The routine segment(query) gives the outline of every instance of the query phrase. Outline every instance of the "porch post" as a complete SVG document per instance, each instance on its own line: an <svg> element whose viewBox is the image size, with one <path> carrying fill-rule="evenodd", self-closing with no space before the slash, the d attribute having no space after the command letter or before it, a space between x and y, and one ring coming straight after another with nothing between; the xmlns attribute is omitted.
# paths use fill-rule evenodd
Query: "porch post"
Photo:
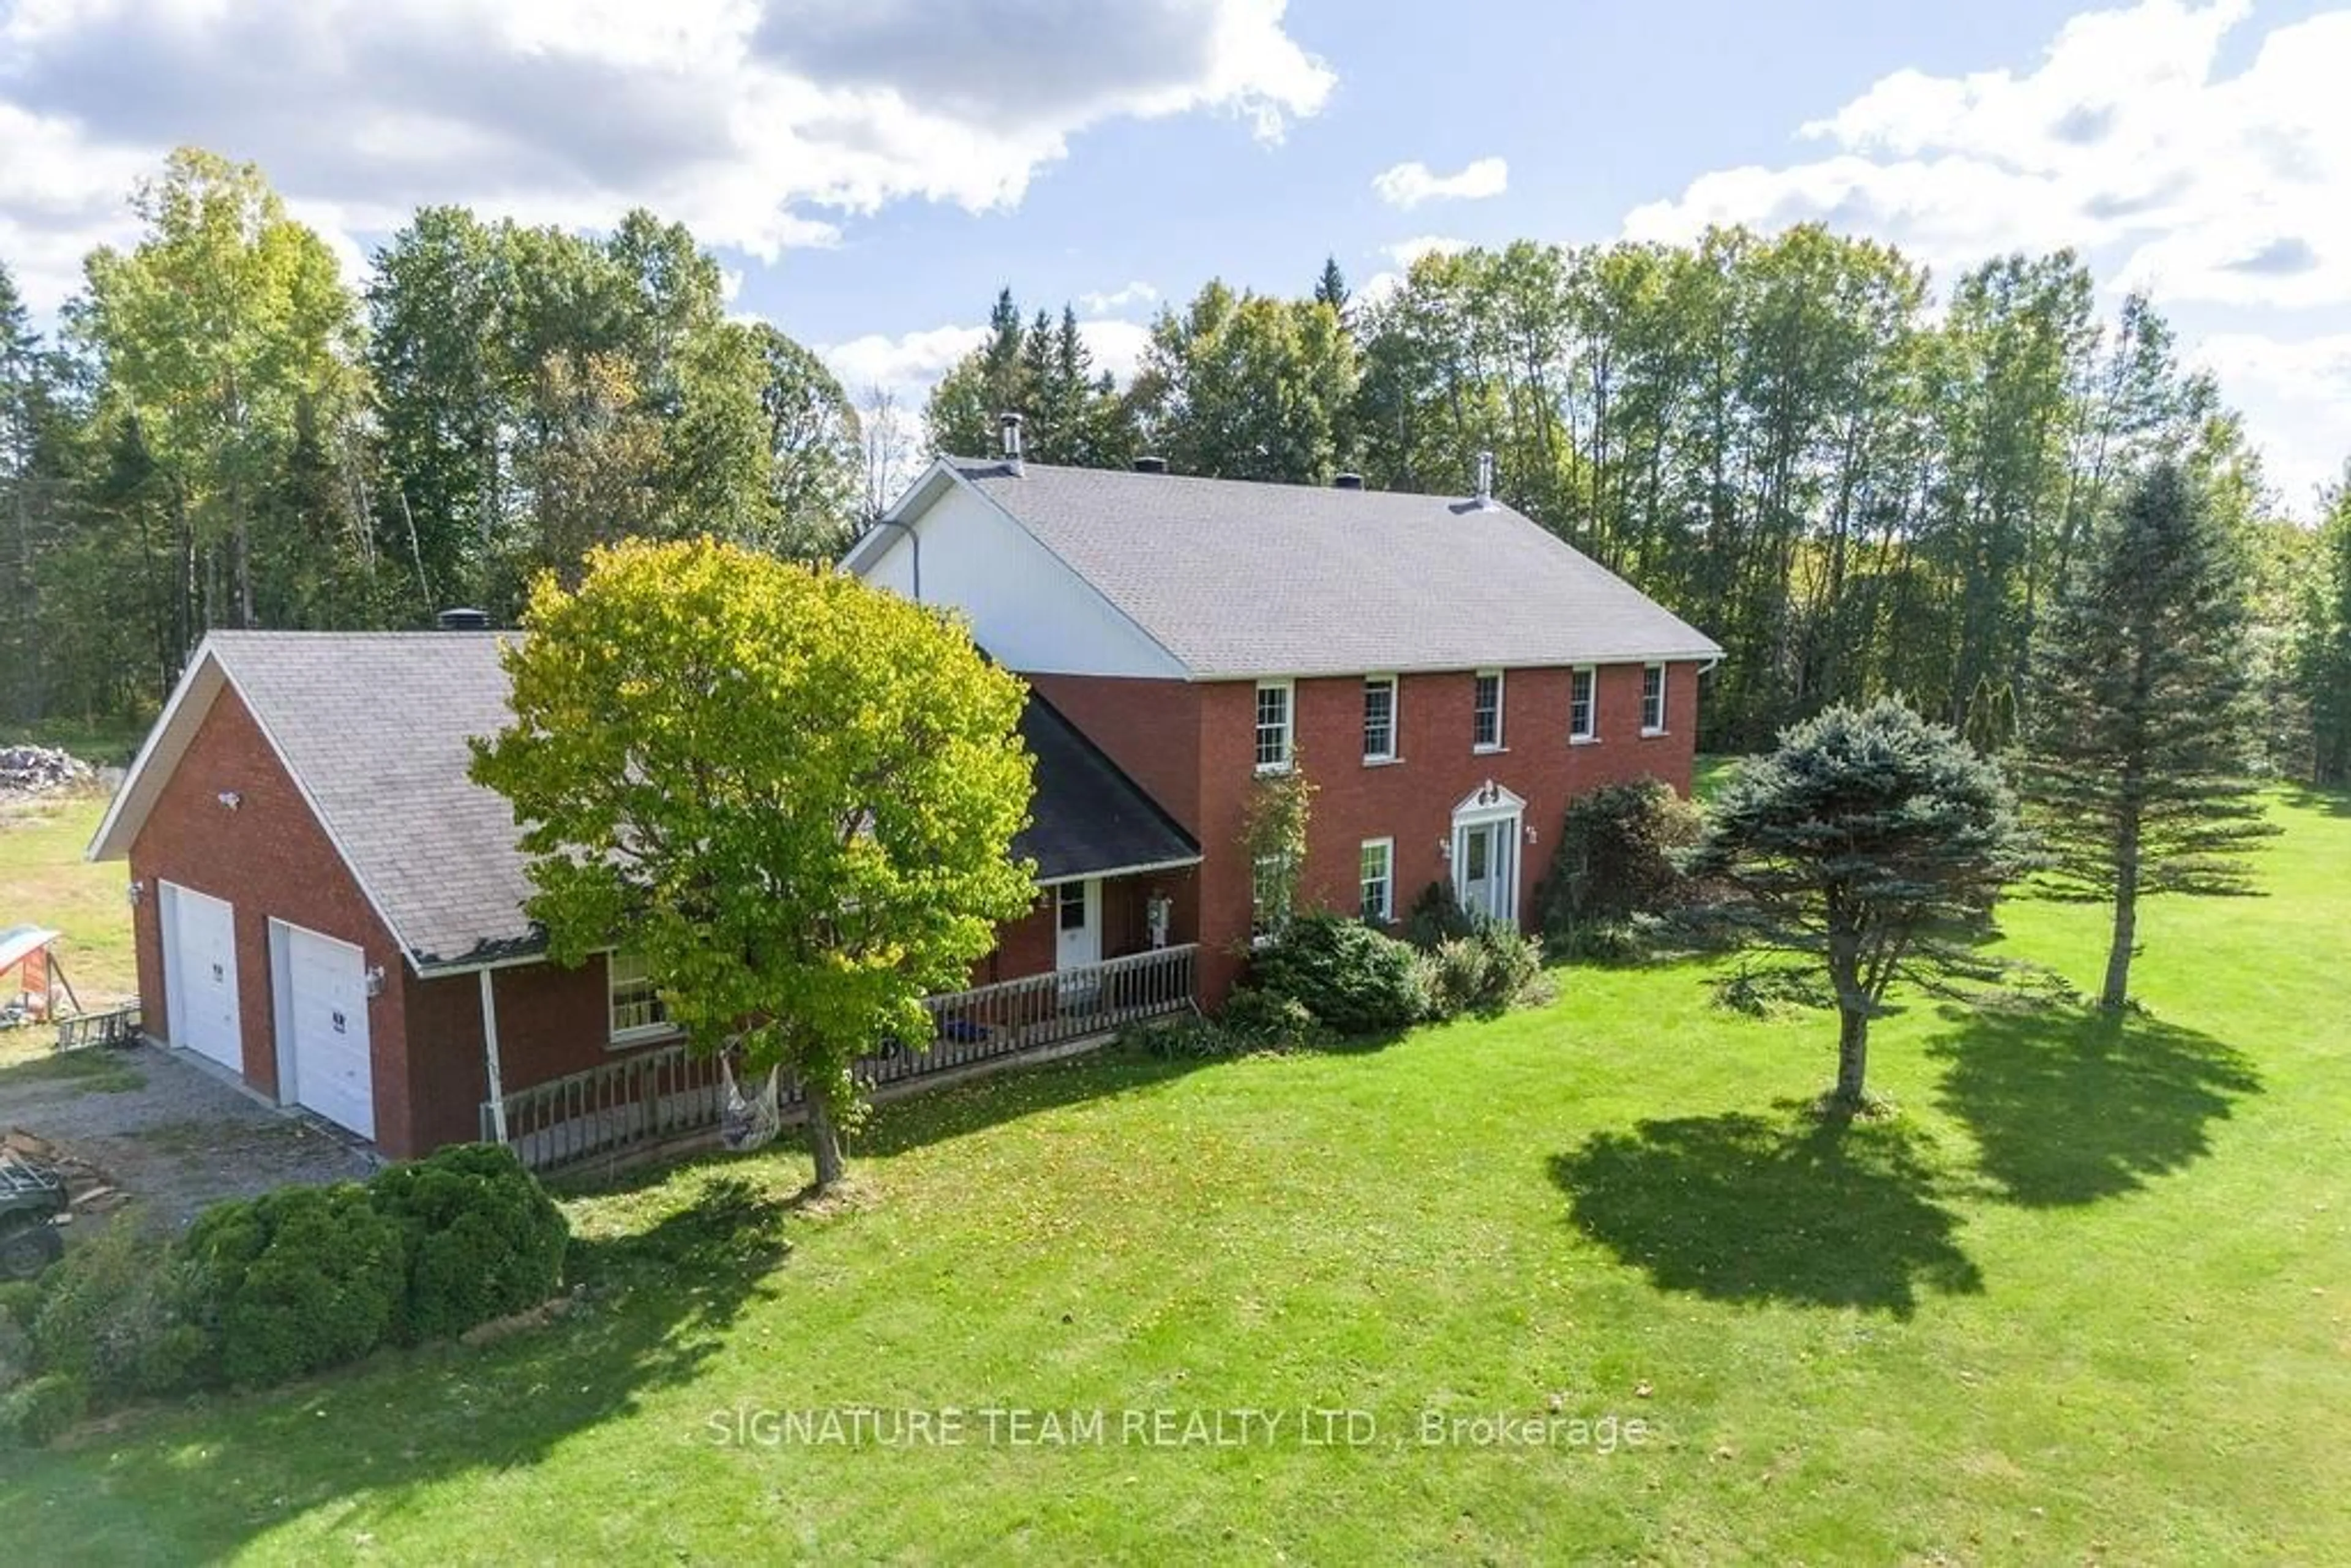
<svg viewBox="0 0 2351 1568"><path fill-rule="evenodd" d="M486 967L479 970L480 1001L493 1130L497 1143L504 1145L508 1141L503 1087L492 969Z"/></svg>

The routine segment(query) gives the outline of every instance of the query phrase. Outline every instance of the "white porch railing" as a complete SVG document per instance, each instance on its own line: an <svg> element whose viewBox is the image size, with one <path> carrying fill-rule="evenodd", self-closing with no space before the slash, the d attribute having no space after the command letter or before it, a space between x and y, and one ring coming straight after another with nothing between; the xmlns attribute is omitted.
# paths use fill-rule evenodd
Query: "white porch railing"
<svg viewBox="0 0 2351 1568"><path fill-rule="evenodd" d="M935 1030L927 1049L911 1050L893 1042L859 1061L852 1071L868 1089L883 1089L990 1062L1009 1061L1112 1031L1126 1023L1182 1010L1194 1005L1197 946L1186 944L1061 972L926 998ZM513 1091L504 1100L507 1141L530 1168L546 1171L705 1134L718 1127L726 1093L718 1056L696 1056L682 1044L622 1057L585 1071ZM800 1086L788 1080L778 1092L789 1117L803 1104ZM495 1108L486 1101L480 1108L481 1138L495 1139Z"/></svg>

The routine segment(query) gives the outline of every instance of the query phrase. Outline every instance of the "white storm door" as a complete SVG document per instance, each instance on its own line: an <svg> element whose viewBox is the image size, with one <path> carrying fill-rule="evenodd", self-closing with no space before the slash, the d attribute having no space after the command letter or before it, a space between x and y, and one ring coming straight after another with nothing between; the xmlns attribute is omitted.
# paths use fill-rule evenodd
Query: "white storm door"
<svg viewBox="0 0 2351 1568"><path fill-rule="evenodd" d="M1101 962L1101 916L1102 883L1098 878L1059 884L1055 890L1057 934L1056 967L1063 972L1092 966Z"/></svg>

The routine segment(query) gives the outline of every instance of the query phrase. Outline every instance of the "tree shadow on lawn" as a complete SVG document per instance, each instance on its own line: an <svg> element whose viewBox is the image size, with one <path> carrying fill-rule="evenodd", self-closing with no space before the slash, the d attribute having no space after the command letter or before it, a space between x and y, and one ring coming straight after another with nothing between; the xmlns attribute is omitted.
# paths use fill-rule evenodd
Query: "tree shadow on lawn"
<svg viewBox="0 0 2351 1568"><path fill-rule="evenodd" d="M211 1561L315 1509L345 1506L337 1531L394 1539L402 1519L422 1506L413 1490L462 1474L531 1467L577 1434L632 1413L648 1394L693 1384L725 1348L729 1331L747 1308L773 1291L767 1281L790 1251L782 1229L788 1207L739 1180L713 1179L693 1202L629 1233L574 1240L566 1273L585 1290L559 1320L477 1348L446 1344L384 1354L350 1370L261 1394L204 1397L193 1411L132 1410L37 1459L24 1479L0 1490L0 1539L91 1556ZM661 1445L699 1437L699 1417L646 1438ZM772 1389L714 1389L713 1403L771 1396Z"/></svg>
<svg viewBox="0 0 2351 1568"><path fill-rule="evenodd" d="M2351 789L2318 786L2291 780L2279 786L2279 793L2287 803L2295 808L2339 817L2351 817Z"/></svg>
<svg viewBox="0 0 2351 1568"><path fill-rule="evenodd" d="M1980 1170L2006 1201L2034 1207L2084 1205L2138 1189L2150 1179L2179 1169L2210 1152L2210 1124L2231 1115L2235 1101L2262 1090L2260 1076L2241 1051L2200 1033L2136 1013L2116 1019L2076 1007L2015 1007L1945 1014L1954 1027L1928 1045L1928 1055L1948 1063L1937 1103L1970 1129L1979 1144Z"/></svg>
<svg viewBox="0 0 2351 1568"><path fill-rule="evenodd" d="M1571 1222L1625 1262L1646 1271L1657 1287L1725 1301L1865 1309L1907 1318L1917 1310L1922 1291L1969 1295L1983 1290L1981 1273L1958 1245L1959 1218L1937 1200L1943 1179L1929 1145L1898 1121L1853 1121L1817 1113L1811 1106L1783 1102L1771 1117L1744 1113L1643 1122L1630 1132L1600 1132L1551 1162L1552 1179L1569 1196Z"/></svg>

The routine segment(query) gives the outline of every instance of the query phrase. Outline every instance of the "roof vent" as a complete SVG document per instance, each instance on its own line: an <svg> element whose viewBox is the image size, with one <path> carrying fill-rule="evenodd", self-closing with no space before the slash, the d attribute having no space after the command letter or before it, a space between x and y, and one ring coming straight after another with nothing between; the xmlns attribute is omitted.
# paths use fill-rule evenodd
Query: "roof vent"
<svg viewBox="0 0 2351 1568"><path fill-rule="evenodd" d="M490 620L486 612L479 609L454 607L438 612L437 622L439 629L445 632L478 632L490 630Z"/></svg>
<svg viewBox="0 0 2351 1568"><path fill-rule="evenodd" d="M1005 412L999 415L1005 466L1017 477L1024 473L1021 434L1022 415L1016 412Z"/></svg>
<svg viewBox="0 0 2351 1568"><path fill-rule="evenodd" d="M1480 509L1493 507L1494 454L1489 450L1482 450L1477 455L1477 486L1476 500Z"/></svg>
<svg viewBox="0 0 2351 1568"><path fill-rule="evenodd" d="M1334 488L1342 490L1360 491L1364 488L1364 476L1359 473L1349 471L1337 474L1332 482Z"/></svg>
<svg viewBox="0 0 2351 1568"><path fill-rule="evenodd" d="M1168 467L1166 458L1156 455L1144 455L1136 458L1134 463L1134 472L1149 475L1165 475Z"/></svg>

